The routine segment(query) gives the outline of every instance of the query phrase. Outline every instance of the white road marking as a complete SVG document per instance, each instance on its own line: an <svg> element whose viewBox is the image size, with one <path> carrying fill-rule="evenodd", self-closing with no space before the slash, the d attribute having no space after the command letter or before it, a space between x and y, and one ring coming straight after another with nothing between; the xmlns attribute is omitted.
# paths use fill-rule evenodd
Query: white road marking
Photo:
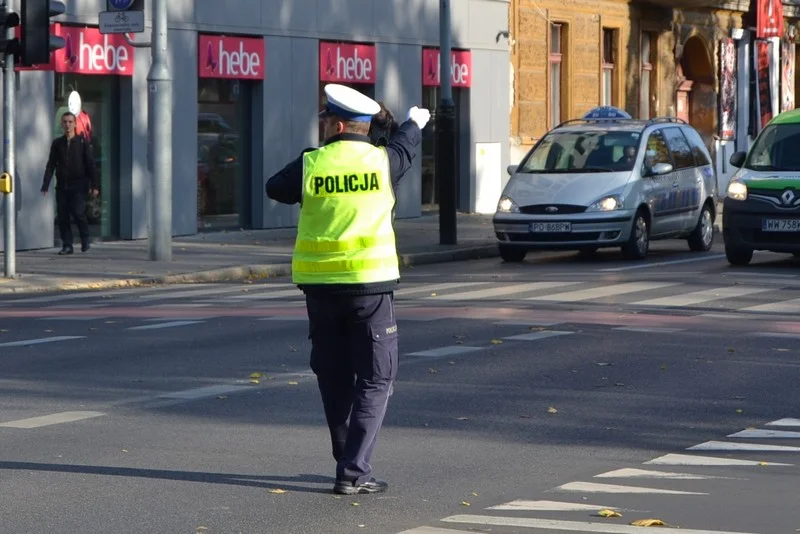
<svg viewBox="0 0 800 534"><path fill-rule="evenodd" d="M399 297L422 293L436 293L450 289L473 287L487 284L487 282L463 282L461 283L427 284L424 285L399 289L394 292L395 297Z"/></svg>
<svg viewBox="0 0 800 534"><path fill-rule="evenodd" d="M261 318L257 320L264 321L300 321L307 322L309 317L305 316L298 316L294 317L290 316L283 317L279 317L271 317Z"/></svg>
<svg viewBox="0 0 800 534"><path fill-rule="evenodd" d="M637 327L627 326L625 327L620 327L614 328L614 330L649 333L673 333L682 331L683 329L674 328L658 327Z"/></svg>
<svg viewBox="0 0 800 534"><path fill-rule="evenodd" d="M163 398L189 400L195 400L223 394L235 393L245 391L252 390L254 386L213 385L205 387L197 388L160 395L159 398Z"/></svg>
<svg viewBox="0 0 800 534"><path fill-rule="evenodd" d="M406 354L406 356L437 357L449 356L453 355L462 354L482 350L486 347L475 347L469 346L457 345L455 346L449 346Z"/></svg>
<svg viewBox="0 0 800 534"><path fill-rule="evenodd" d="M772 291L770 288L738 286L732 287L722 287L666 297L647 300L631 303L631 305L646 306L659 306L670 307L691 306L708 302Z"/></svg>
<svg viewBox="0 0 800 534"><path fill-rule="evenodd" d="M470 515L457 515L442 519L443 522L454 523L487 525L539 529L535 532L545 530L570 531L589 533L628 534L642 534L642 527L596 522L584 522L529 518ZM668 528L669 533L684 534L754 534L744 532L699 530L680 528Z"/></svg>
<svg viewBox="0 0 800 534"><path fill-rule="evenodd" d="M768 272L758 272L749 270L746 272L730 272L725 274L724 277L745 277L749 279L756 277L762 277L772 279L779 278L792 279L797 277L797 275L779 274Z"/></svg>
<svg viewBox="0 0 800 534"><path fill-rule="evenodd" d="M745 429L745 430L726 436L729 438L741 438L764 439L800 439L800 432L792 431L757 429Z"/></svg>
<svg viewBox="0 0 800 534"><path fill-rule="evenodd" d="M723 254L718 254L716 255L706 255L698 257L680 260L676 260L635 265L615 268L599 269L598 272L617 272L642 269L672 265L676 265L702 261L708 261L727 257Z"/></svg>
<svg viewBox="0 0 800 534"><path fill-rule="evenodd" d="M158 304L150 305L143 308L150 309L175 308L200 308L207 307L211 305L210 303L170 303L166 304Z"/></svg>
<svg viewBox="0 0 800 534"><path fill-rule="evenodd" d="M161 287L143 287L127 289L118 289L99 292L93 291L81 293L60 293L53 295L38 297L28 297L14 300L6 301L7 303L26 304L54 302L80 300L93 298L102 299L109 297L117 297L134 294L148 294L157 292L172 291L176 289L172 286L163 286Z"/></svg>
<svg viewBox="0 0 800 534"><path fill-rule="evenodd" d="M55 305L47 306L44 308L56 310L60 309L68 309L72 310L79 309L88 309L103 308L107 306L104 304L72 304L68 305Z"/></svg>
<svg viewBox="0 0 800 534"><path fill-rule="evenodd" d="M297 288L292 289L264 292L248 292L233 296L227 296L222 298L222 300L229 301L252 300L267 300L284 299L293 297L304 298L303 292Z"/></svg>
<svg viewBox="0 0 800 534"><path fill-rule="evenodd" d="M69 411L31 418L8 422L0 423L0 427L8 428L27 429L31 429L58 424L73 422L106 415L104 413L91 411Z"/></svg>
<svg viewBox="0 0 800 534"><path fill-rule="evenodd" d="M786 418L778 420L768 423L767 422L767 426L781 426L796 427L800 427L800 419L794 418Z"/></svg>
<svg viewBox="0 0 800 534"><path fill-rule="evenodd" d="M661 494L684 495L707 495L707 493L690 492L642 487L580 482L571 482L558 487L556 490L586 493L634 494Z"/></svg>
<svg viewBox="0 0 800 534"><path fill-rule="evenodd" d="M185 326L202 323L202 321L191 320L185 320L183 321L175 321L163 323L153 324L128 328L128 330L136 331L161 329L174 327Z"/></svg>
<svg viewBox="0 0 800 534"><path fill-rule="evenodd" d="M537 321L532 321L522 322L516 321L496 322L495 325L500 326L524 326L531 327L529 326L542 327L550 327L559 325L564 323L560 322L551 322Z"/></svg>
<svg viewBox="0 0 800 534"><path fill-rule="evenodd" d="M398 534L475 534L475 531L468 531L448 529L444 529L435 527L424 526L404 531Z"/></svg>
<svg viewBox="0 0 800 534"><path fill-rule="evenodd" d="M541 331L539 332L535 332L524 334L505 337L503 339L507 340L524 341L534 341L554 337L567 335L574 334L574 332L564 331Z"/></svg>
<svg viewBox="0 0 800 534"><path fill-rule="evenodd" d="M709 457L678 454L668 454L643 463L646 465L661 465L684 466L792 466L795 464L782 463L764 462L749 460L743 460L728 458Z"/></svg>
<svg viewBox="0 0 800 534"><path fill-rule="evenodd" d="M687 450L718 451L750 451L773 452L800 452L800 447L783 446L740 443L731 443L716 441L710 441L687 448Z"/></svg>
<svg viewBox="0 0 800 534"><path fill-rule="evenodd" d="M639 282L615 284L583 290L526 298L525 300L547 301L570 302L576 302L615 296L632 293L646 291L679 285L681 283Z"/></svg>
<svg viewBox="0 0 800 534"><path fill-rule="evenodd" d="M57 336L53 337L43 338L12 342L0 343L0 347L10 347L29 346L70 340L83 339L87 336Z"/></svg>
<svg viewBox="0 0 800 534"><path fill-rule="evenodd" d="M172 322L182 321L183 322L201 322L219 317L217 316L203 316L201 317L170 317L172 320ZM163 322L165 319L162 317L155 317L153 318L148 318L142 319L146 322Z"/></svg>
<svg viewBox="0 0 800 534"><path fill-rule="evenodd" d="M532 291L557 288L576 285L579 282L536 282L532 283L509 285L499 285L486 289L482 289L471 291L426 297L425 300L445 300L449 301L470 300L488 299L505 295L520 294Z"/></svg>
<svg viewBox="0 0 800 534"><path fill-rule="evenodd" d="M739 311L750 312L787 313L796 313L800 312L800 299L793 299L788 300L764 304L743 308Z"/></svg>
<svg viewBox="0 0 800 534"><path fill-rule="evenodd" d="M165 300L174 300L183 298L202 297L215 295L236 294L251 290L252 286L228 286L209 288L203 287L199 289L179 290L175 290L171 292L156 294L146 295L139 297L135 296L131 300L137 302L147 302ZM285 287L291 284L279 284L280 286Z"/></svg>
<svg viewBox="0 0 800 534"><path fill-rule="evenodd" d="M691 480L698 480L715 479L720 477L700 475L685 473L665 472L644 470L640 469L624 468L597 475L594 478L637 478L660 479Z"/></svg>
<svg viewBox="0 0 800 534"><path fill-rule="evenodd" d="M523 500L517 500L503 504L486 508L488 510L502 510L525 511L598 511L602 509L620 510L622 509L613 506L599 505L581 504L565 502L540 500L541 501Z"/></svg>

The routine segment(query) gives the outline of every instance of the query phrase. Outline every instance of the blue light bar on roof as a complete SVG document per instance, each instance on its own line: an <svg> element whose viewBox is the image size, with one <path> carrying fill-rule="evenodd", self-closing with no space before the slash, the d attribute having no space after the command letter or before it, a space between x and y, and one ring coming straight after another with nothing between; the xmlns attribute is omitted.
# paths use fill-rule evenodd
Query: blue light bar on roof
<svg viewBox="0 0 800 534"><path fill-rule="evenodd" d="M583 117L584 120L615 120L632 119L632 116L617 107L611 106L602 106L593 109L586 113Z"/></svg>

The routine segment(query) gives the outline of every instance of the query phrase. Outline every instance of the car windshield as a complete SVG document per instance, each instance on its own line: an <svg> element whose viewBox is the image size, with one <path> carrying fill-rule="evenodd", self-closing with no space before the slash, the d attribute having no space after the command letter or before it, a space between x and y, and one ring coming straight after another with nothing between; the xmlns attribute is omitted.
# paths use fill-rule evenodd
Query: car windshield
<svg viewBox="0 0 800 534"><path fill-rule="evenodd" d="M766 127L758 137L748 156L745 168L757 171L800 171L800 151L798 147L800 143L800 124L774 124Z"/></svg>
<svg viewBox="0 0 800 534"><path fill-rule="evenodd" d="M620 172L633 170L640 139L640 133L631 131L606 131L602 130L560 131L556 130L548 133L529 155L521 166L519 172L528 173L575 173L598 172Z"/></svg>

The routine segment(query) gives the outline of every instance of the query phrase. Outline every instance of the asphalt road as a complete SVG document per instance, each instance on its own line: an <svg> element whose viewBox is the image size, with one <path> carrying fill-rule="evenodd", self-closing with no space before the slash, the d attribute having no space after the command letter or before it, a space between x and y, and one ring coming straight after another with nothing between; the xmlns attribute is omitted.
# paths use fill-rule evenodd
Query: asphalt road
<svg viewBox="0 0 800 534"><path fill-rule="evenodd" d="M679 532L784 533L800 528L799 441L800 322L796 318L800 261L763 253L746 269L728 267L718 250L702 255L688 253L683 242L658 243L648 262L626 263L613 251L587 260L569 253L533 254L522 265L490 260L407 269L398 302L402 368L374 459L376 475L391 482L387 495L342 497L331 495L334 468L316 384L308 368L309 345L302 296L285 280L3 297L0 301L0 438L1 532L162 533L386 533L639 532L630 521L659 518ZM596 517L602 507L620 510L621 518Z"/></svg>

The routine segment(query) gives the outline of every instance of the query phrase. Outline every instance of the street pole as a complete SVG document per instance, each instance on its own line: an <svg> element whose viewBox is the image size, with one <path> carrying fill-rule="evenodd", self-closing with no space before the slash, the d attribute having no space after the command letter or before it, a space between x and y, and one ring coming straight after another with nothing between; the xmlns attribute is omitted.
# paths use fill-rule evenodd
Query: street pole
<svg viewBox="0 0 800 534"><path fill-rule="evenodd" d="M436 123L436 175L439 191L439 211L440 245L457 245L456 192L457 186L455 145L455 107L452 95L451 74L451 31L450 0L440 0L440 53L439 57L441 101L437 110Z"/></svg>
<svg viewBox="0 0 800 534"><path fill-rule="evenodd" d="M150 208L149 256L152 261L171 261L172 256L172 81L169 66L167 32L167 0L153 0L151 66L148 76L148 121L150 125L150 148L152 152L152 165L150 195Z"/></svg>
<svg viewBox="0 0 800 534"><path fill-rule="evenodd" d="M15 119L14 55L7 53L4 58L3 71L3 126L4 148L4 171L12 176L12 184L14 183L15 169L15 137L14 133ZM15 226L16 220L14 191L12 186L12 192L4 195L4 277L13 279L16 275L16 235ZM15 38L14 28L8 28L6 38L9 42ZM7 1L3 7L6 14L11 13L11 7Z"/></svg>

